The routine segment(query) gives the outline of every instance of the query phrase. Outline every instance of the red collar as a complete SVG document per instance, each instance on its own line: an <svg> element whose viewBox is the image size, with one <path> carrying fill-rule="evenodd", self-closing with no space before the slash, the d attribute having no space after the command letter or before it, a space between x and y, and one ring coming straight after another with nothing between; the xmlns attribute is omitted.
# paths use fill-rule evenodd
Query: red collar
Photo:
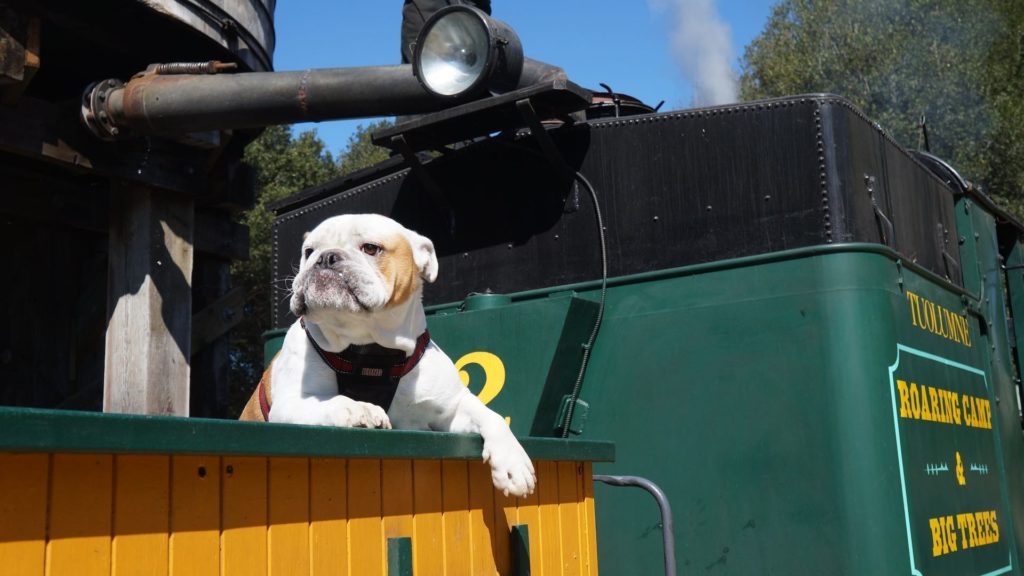
<svg viewBox="0 0 1024 576"><path fill-rule="evenodd" d="M313 347L324 362L339 374L398 379L406 375L414 369L424 354L427 346L430 342L429 332L425 330L417 339L415 348L412 354L407 357L401 350L391 349L376 344L364 345L353 345L340 352L329 352L321 348L310 333L304 322L304 318L300 318L300 323ZM390 355L396 359L403 358L384 366L358 366L361 373L357 373L357 367L361 362L353 362L351 358L366 355L378 357ZM387 374L382 373L385 368L388 370Z"/></svg>

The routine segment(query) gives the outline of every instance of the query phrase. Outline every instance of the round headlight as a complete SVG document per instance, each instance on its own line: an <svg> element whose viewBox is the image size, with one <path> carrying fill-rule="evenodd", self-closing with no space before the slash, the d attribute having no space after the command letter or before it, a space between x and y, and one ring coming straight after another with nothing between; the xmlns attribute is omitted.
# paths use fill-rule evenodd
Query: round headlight
<svg viewBox="0 0 1024 576"><path fill-rule="evenodd" d="M462 5L455 5L443 9L434 14L424 25L416 44L413 61L415 74L426 89L435 94L447 97L457 97L483 91L500 92L515 88L522 70L523 57L521 45L515 32L502 22L493 19L479 9Z"/></svg>

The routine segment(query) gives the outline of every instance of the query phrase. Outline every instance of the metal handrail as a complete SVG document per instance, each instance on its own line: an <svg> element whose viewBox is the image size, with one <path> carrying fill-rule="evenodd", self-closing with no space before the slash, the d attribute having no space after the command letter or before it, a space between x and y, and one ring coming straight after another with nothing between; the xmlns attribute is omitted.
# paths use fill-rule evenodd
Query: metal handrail
<svg viewBox="0 0 1024 576"><path fill-rule="evenodd" d="M663 533L664 558L665 572L666 576L676 576L676 563L674 533L674 525L671 508L667 497L662 489L653 482L645 478L636 476L600 475L593 475L593 480L614 486L633 486L643 488L653 496L657 503L661 513Z"/></svg>

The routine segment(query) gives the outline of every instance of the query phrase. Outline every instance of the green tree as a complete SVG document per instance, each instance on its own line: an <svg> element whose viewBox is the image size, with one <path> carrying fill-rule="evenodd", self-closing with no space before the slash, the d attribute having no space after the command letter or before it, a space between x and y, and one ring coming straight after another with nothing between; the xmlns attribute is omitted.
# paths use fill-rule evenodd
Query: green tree
<svg viewBox="0 0 1024 576"><path fill-rule="evenodd" d="M385 160L390 156L387 149L374 145L371 140L372 134L393 124L388 120L381 120L365 125L361 125L348 139L346 152L339 159L339 166L342 174L347 174L370 166Z"/></svg>
<svg viewBox="0 0 1024 576"><path fill-rule="evenodd" d="M244 160L256 170L256 201L253 207L242 215L241 221L250 228L250 254L248 260L234 263L232 267L232 280L234 285L244 287L246 291L246 319L232 331L232 343L230 355L231 377L230 414L239 414L253 386L258 382L263 369L262 333L270 328L272 298L271 281L272 223L273 213L267 208L268 204L308 187L324 182L338 175L338 169L331 155L314 132L305 132L295 138L288 126L274 126L267 129L246 148Z"/></svg>
<svg viewBox="0 0 1024 576"><path fill-rule="evenodd" d="M774 8L763 32L747 46L741 65L741 96L744 100L811 92L833 92L847 97L907 147L920 147L920 117L927 118L932 152L952 162L967 177L982 184L991 194L1019 208L1024 194L1024 106L1022 39L1024 35L1024 4L1018 0L781 0Z"/></svg>
<svg viewBox="0 0 1024 576"><path fill-rule="evenodd" d="M241 220L250 229L250 258L246 261L236 262L232 268L233 283L246 289L246 319L232 331L230 414L239 414L263 372L263 349L262 334L269 329L273 294L271 283L272 228L273 214L266 205L308 188L387 158L387 151L373 145L370 139L370 133L388 125L387 120L359 127L349 139L347 149L336 162L316 133L308 130L295 138L288 126L269 127L247 147L244 158L257 172L255 205L241 216Z"/></svg>

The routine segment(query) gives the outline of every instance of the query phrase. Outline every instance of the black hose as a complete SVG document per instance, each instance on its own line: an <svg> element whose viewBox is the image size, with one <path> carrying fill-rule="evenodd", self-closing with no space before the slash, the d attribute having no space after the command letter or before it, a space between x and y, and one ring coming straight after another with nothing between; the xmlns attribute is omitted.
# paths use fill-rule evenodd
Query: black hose
<svg viewBox="0 0 1024 576"><path fill-rule="evenodd" d="M596 319L588 339L583 346L583 352L580 366L577 377L571 392L561 431L561 438L567 438L568 436L577 401L579 397L583 380L589 360L591 352L603 319L607 291L608 263L606 241L602 216L596 192L590 182L577 170L574 176L588 191L592 200L598 226L601 254L602 270L600 294Z"/></svg>

